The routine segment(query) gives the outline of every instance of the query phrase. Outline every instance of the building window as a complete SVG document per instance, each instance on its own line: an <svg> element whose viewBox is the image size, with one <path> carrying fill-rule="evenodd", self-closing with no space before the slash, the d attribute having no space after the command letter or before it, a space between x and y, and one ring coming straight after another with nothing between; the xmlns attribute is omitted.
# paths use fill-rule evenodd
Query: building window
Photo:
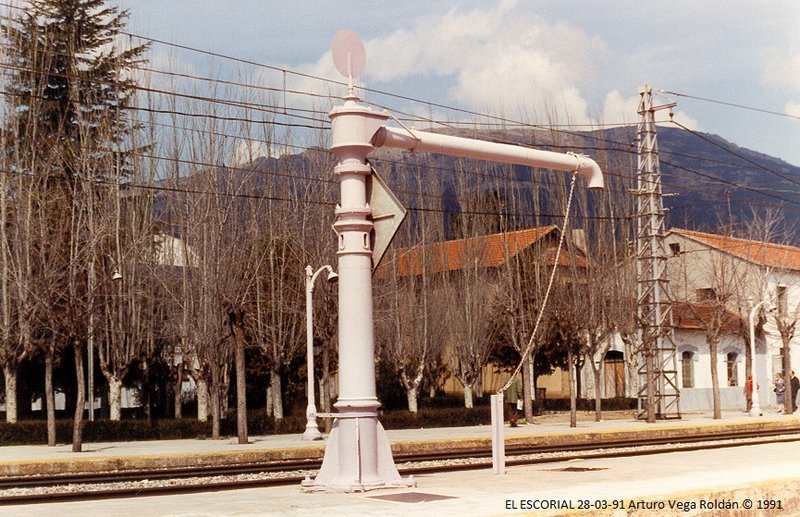
<svg viewBox="0 0 800 517"><path fill-rule="evenodd" d="M715 301L717 298L716 292L714 288L702 288L696 290L697 301Z"/></svg>
<svg viewBox="0 0 800 517"><path fill-rule="evenodd" d="M694 388L694 353L689 351L684 351L681 356L682 372L682 388Z"/></svg>
<svg viewBox="0 0 800 517"><path fill-rule="evenodd" d="M738 375L737 360L738 356L735 352L731 352L727 354L726 362L727 366L727 376L728 386L734 387L738 385Z"/></svg>
<svg viewBox="0 0 800 517"><path fill-rule="evenodd" d="M788 312L788 297L787 290L786 286L778 286L776 290L776 294L777 302L776 304L779 317L780 316L786 316Z"/></svg>
<svg viewBox="0 0 800 517"><path fill-rule="evenodd" d="M681 251L680 247L680 243L670 243L669 246L672 255L679 255Z"/></svg>

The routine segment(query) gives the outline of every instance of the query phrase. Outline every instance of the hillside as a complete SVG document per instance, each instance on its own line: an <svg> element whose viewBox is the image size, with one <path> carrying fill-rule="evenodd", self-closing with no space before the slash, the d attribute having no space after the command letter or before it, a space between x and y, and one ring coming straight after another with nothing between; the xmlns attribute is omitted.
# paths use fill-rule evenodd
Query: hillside
<svg viewBox="0 0 800 517"><path fill-rule="evenodd" d="M658 127L658 139L667 227L674 226L698 230L717 231L731 222L736 226L750 219L754 210L776 209L784 218L785 228L800 228L800 168L773 157L740 147L717 136L670 127ZM439 155L430 156L380 148L369 157L376 168L410 212L410 225L423 210L443 218L446 238L454 237L454 221L459 213L467 212L477 217L501 219L498 215L512 183L520 186L530 206L523 214L503 214L516 219L513 226L522 227L561 223L562 208L550 189L563 189L563 173L550 174L525 167L497 165ZM629 191L636 188L636 127L622 127L582 133L525 129L501 132L458 132L461 136L516 143L562 152L572 151L586 154L598 162L606 175L607 184L620 204L617 217L634 216L635 199ZM336 158L323 150L311 150L304 153L273 158L261 158L249 164L226 169L211 182L221 188L223 182L248 182L250 192L292 197L333 204L337 195L332 169ZM208 170L200 170L180 180L178 186L193 189L209 180ZM162 221L169 218L169 210L163 198L155 205ZM790 242L800 246L800 232L790 232ZM317 178L326 179L324 191ZM498 221L488 223L499 227ZM295 197L287 194L294 189Z"/></svg>
<svg viewBox="0 0 800 517"><path fill-rule="evenodd" d="M735 227L752 218L753 212L775 208L785 219L785 226L790 229L800 227L800 168L773 157L738 146L715 135L669 127L658 127L658 140L667 227L674 226L713 231L732 223ZM534 147L562 152L570 151L583 153L595 159L607 175L607 183L618 195L636 188L635 176L637 165L636 142L636 128L631 126L590 132L570 132L535 130L480 133L470 132L469 136L498 141L523 143ZM394 171L397 160L410 160L409 154L381 150L376 154L389 162L383 168ZM449 157L436 157L431 166L446 171L456 168L457 160ZM476 190L485 192L497 188L485 184L485 178L495 173L476 174L471 180ZM447 197L448 184L445 180L445 208L448 212L461 210L453 196ZM556 214L562 210L542 197L539 212ZM523 167L515 167L517 179L531 181L530 171ZM542 173L533 173L534 185L550 180ZM559 223L557 219L544 217L537 220L545 224ZM795 244L800 244L800 235L792 231L790 237ZM466 168L479 166L468 161Z"/></svg>

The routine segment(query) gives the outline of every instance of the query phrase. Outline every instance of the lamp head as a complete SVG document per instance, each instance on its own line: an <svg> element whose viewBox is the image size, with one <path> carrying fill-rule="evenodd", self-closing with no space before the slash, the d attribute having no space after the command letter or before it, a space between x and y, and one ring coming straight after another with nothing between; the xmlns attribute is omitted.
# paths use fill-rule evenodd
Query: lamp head
<svg viewBox="0 0 800 517"><path fill-rule="evenodd" d="M121 273L119 271L115 270L112 275L112 281L119 281L123 279L123 277Z"/></svg>
<svg viewBox="0 0 800 517"><path fill-rule="evenodd" d="M331 283L337 282L338 280L338 274L331 269L328 274L327 277L327 281Z"/></svg>

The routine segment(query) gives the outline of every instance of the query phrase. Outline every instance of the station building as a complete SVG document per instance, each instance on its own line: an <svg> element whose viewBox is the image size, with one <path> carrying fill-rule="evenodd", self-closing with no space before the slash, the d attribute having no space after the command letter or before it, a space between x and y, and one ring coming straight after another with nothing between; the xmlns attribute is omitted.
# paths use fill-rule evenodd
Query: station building
<svg viewBox="0 0 800 517"><path fill-rule="evenodd" d="M681 411L712 410L711 359L708 342L709 334L717 340L717 373L722 410L745 409L744 391L749 359L749 313L761 300L769 300L755 315L755 370L761 407L777 412L773 380L782 372L783 340L789 343L792 368L800 372L800 338L787 333L800 320L800 248L674 228L666 236L668 277L670 284L677 378ZM488 270L498 270L514 257L521 258L533 267L552 268L559 235L558 227L550 226L462 240L454 240L398 251L400 276L420 275L422 255L432 260L427 267L442 274L477 265ZM598 388L602 398L636 397L638 389L636 343L627 343L615 334L594 360L601 363L601 385L596 387L590 366L586 363L579 374L580 397L593 398ZM564 398L569 396L568 374L558 368L554 373L537 379L537 396ZM493 392L505 383L508 374L489 364L484 369L479 389L485 393ZM573 245L561 259L562 265L585 265L587 259L580 247L580 239L573 239ZM445 383L445 392L462 395L464 388L452 375ZM376 272L376 278L386 277L386 270Z"/></svg>
<svg viewBox="0 0 800 517"><path fill-rule="evenodd" d="M717 339L717 377L719 381L721 409L745 409L744 395L750 339L749 316L758 302L767 301L754 311L755 357L755 371L761 406L774 411L778 411L773 381L783 372L784 338L788 344L792 369L800 373L800 337L790 331L800 321L800 248L790 246L681 229L671 229L665 239L668 255L667 264L672 304L677 375L681 411L701 411L712 409L711 357L709 352L708 335L715 335ZM618 336L611 344L606 356L601 394L603 398L620 394L619 383L623 376L608 363L630 355ZM627 384L623 390L629 396L635 396L635 362L625 362L625 382L634 384L633 390ZM594 397L595 389L590 371L582 371L582 396Z"/></svg>

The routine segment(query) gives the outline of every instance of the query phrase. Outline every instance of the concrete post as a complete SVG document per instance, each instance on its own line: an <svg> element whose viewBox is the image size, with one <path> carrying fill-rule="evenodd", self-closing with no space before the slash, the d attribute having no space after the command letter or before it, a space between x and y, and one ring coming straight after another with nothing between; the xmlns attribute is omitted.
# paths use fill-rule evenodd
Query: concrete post
<svg viewBox="0 0 800 517"><path fill-rule="evenodd" d="M502 475L505 474L505 454L504 431L504 398L503 394L494 394L490 396L491 417L492 439L492 454L493 470L494 474Z"/></svg>

